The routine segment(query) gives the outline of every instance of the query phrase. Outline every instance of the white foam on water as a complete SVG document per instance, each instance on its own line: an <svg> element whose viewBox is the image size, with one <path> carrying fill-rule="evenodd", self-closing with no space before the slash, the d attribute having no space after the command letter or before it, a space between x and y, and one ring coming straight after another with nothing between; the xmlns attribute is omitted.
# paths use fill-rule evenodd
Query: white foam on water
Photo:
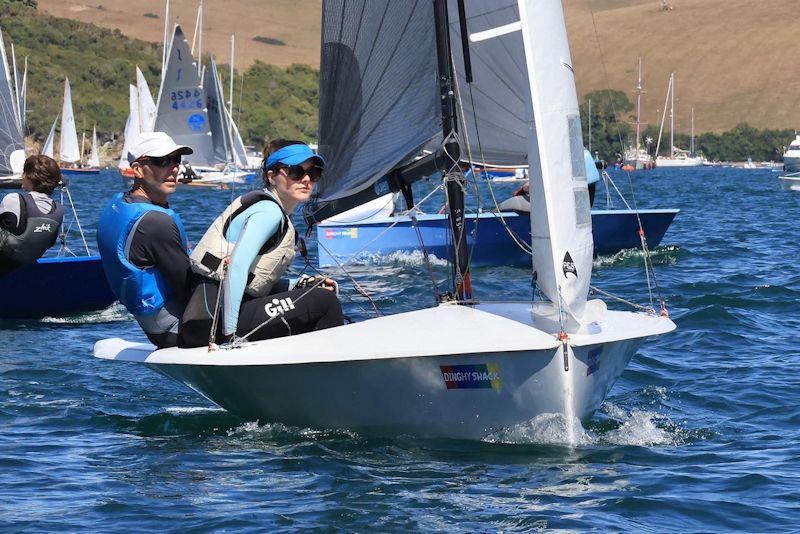
<svg viewBox="0 0 800 534"><path fill-rule="evenodd" d="M621 426L613 430L603 433L599 440L603 443L618 445L646 446L663 445L676 445L682 442L682 432L663 416L653 412L636 408L629 412L610 403L604 403L602 409L608 416L620 422Z"/></svg>
<svg viewBox="0 0 800 534"><path fill-rule="evenodd" d="M46 317L41 319L42 323L63 324L84 324L125 321L133 319L124 306L116 302L109 307L103 310L65 317Z"/></svg>
<svg viewBox="0 0 800 534"><path fill-rule="evenodd" d="M349 261L349 263L359 265L384 265L417 266L424 265L425 259L422 251L416 250L411 252L401 251L393 252L389 254L361 254ZM428 255L431 265L448 267L447 260L437 258L434 254Z"/></svg>
<svg viewBox="0 0 800 534"><path fill-rule="evenodd" d="M174 415L192 414L201 413L209 413L224 412L225 410L219 407L168 407L164 409L168 413Z"/></svg>
<svg viewBox="0 0 800 534"><path fill-rule="evenodd" d="M527 444L565 445L571 446L588 445L594 442L596 438L584 429L579 419L575 418L567 418L564 414L554 413L548 413L539 415L528 421L495 432L483 439L490 443Z"/></svg>

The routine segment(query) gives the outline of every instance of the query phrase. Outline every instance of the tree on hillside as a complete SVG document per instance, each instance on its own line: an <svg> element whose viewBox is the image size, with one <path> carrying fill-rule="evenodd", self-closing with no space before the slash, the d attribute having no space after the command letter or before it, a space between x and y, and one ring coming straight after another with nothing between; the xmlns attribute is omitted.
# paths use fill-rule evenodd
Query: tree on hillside
<svg viewBox="0 0 800 534"><path fill-rule="evenodd" d="M629 139L632 133L630 125L625 122L633 109L633 105L629 100L624 92L616 90L598 90L587 93L584 100L584 104L580 106L583 127L584 143L588 148L589 142L589 124L591 123L592 136L591 143L593 151L599 152L600 157L608 161L614 161L620 158L623 151L623 146ZM589 116L589 101L591 101L591 116Z"/></svg>

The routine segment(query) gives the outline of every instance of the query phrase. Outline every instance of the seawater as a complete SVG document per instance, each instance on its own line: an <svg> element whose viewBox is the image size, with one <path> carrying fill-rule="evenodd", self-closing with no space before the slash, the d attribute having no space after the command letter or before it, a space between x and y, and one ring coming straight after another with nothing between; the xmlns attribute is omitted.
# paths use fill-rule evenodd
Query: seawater
<svg viewBox="0 0 800 534"><path fill-rule="evenodd" d="M78 317L0 323L0 531L125 531L164 528L179 530L291 530L302 528L499 531L517 530L788 531L800 526L800 380L798 374L800 319L800 271L797 229L799 195L779 189L774 172L713 168L612 174L618 185L627 191L633 182L637 207L682 209L654 255L658 284L679 330L644 343L589 425L547 416L474 442L401 438L377 439L342 430L293 428L277 424L246 422L217 408L193 392L144 367L96 360L90 355L94 341L110 336L145 339L121 306ZM433 303L431 285L420 255L403 255L348 267L379 308L390 313ZM641 252L629 251L595 260L594 284L638 303L648 301ZM190 238L195 241L231 198L231 192L182 187L171 203L183 216ZM115 172L72 179L72 192L91 247L100 209L122 186ZM476 296L490 300L530 295L530 270L495 266L473 271ZM369 316L370 304L336 271L330 273L341 281L346 314L358 320ZM434 261L434 277L445 278L448 268ZM515 185L494 186L502 199ZM80 249L80 239L72 233L70 247Z"/></svg>

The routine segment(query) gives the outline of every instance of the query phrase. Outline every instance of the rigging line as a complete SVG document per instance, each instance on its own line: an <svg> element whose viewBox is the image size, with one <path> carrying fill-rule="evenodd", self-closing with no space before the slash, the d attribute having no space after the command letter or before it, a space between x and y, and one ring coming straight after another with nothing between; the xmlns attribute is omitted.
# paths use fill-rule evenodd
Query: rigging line
<svg viewBox="0 0 800 534"><path fill-rule="evenodd" d="M342 267L355 259L357 255L368 247L392 228L399 223L399 220L390 225L368 243L361 249L353 254L349 259L344 262L339 262L318 240L318 246L321 246L336 262L339 267L355 285L358 285L350 273ZM244 341L259 329L269 324L275 318L271 317L258 325L245 335L239 339ZM435 188L425 197L412 207L412 209L428 199L443 186L440 185ZM307 289L310 289L301 295L294 302L298 302L305 297L311 289L316 287L324 282L324 280L320 280Z"/></svg>
<svg viewBox="0 0 800 534"><path fill-rule="evenodd" d="M473 117L475 118L475 126L476 138L480 154L482 167L481 175L486 177L486 181L494 206L497 211L497 216L500 220L501 224L510 236L516 245L528 254L532 254L532 248L519 238L506 222L498 203L491 183L485 170L486 165L486 161L480 136L480 129L478 126L477 116L472 88L472 84L468 84L468 90ZM465 137L467 137L467 148L470 165L473 167L473 161L471 149L468 136L468 131L465 127ZM478 193L477 197L480 204L482 199ZM460 104L461 106L460 93L458 92ZM473 178L475 173L473 168ZM477 178L476 180L476 190L477 188Z"/></svg>
<svg viewBox="0 0 800 534"><path fill-rule="evenodd" d="M610 298L629 305L635 309L646 312L650 314L654 313L654 309L646 307L634 302L613 294L605 291L595 286L590 286L590 289L594 292L601 294Z"/></svg>
<svg viewBox="0 0 800 534"><path fill-rule="evenodd" d="M88 245L86 241L84 232L80 223L75 206L68 187L67 186L66 191L73 214L75 223L77 224L82 241L86 251L87 255L91 255Z"/></svg>
<svg viewBox="0 0 800 534"><path fill-rule="evenodd" d="M354 280L353 281L356 292L367 299L373 307L373 309L379 317L383 315L381 311L378 309L377 305L365 289ZM312 265L310 261L306 258L306 265L303 270L303 273L309 267L318 274L327 278L327 274ZM369 310L363 306L361 302L357 301L347 294L344 294L348 301L358 306L364 313L369 313ZM348 273L348 275L352 280L352 276ZM345 273L347 270L342 269ZM336 261L335 257L333 261Z"/></svg>
<svg viewBox="0 0 800 534"><path fill-rule="evenodd" d="M416 211L412 211L410 215L414 229L421 246L425 266L433 287L436 302L439 303L440 291L433 272L430 260L430 257L424 242L421 231L418 224L418 220L416 216Z"/></svg>
<svg viewBox="0 0 800 534"><path fill-rule="evenodd" d="M600 52L601 65L606 83L606 87L610 88L610 82L604 54L600 41L593 9L591 4L591 0L587 0L587 5L590 11L595 39L597 43L599 54ZM646 240L638 209L635 192L632 181L632 172L626 171L627 176L629 183L632 200L640 232L646 246ZM624 154L624 144L622 140L621 131L615 107L609 91L609 100L611 107L617 134L618 141ZM649 250L645 245L644 250L646 264L650 259ZM650 283L648 276L648 287Z"/></svg>

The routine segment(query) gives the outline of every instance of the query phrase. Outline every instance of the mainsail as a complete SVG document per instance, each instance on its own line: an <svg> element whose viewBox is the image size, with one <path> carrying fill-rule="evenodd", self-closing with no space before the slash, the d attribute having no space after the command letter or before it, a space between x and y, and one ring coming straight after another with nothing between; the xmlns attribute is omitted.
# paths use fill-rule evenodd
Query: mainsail
<svg viewBox="0 0 800 534"><path fill-rule="evenodd" d="M227 124L224 101L222 95L216 63L212 56L210 63L210 68L206 69L203 82L203 86L206 92L208 116L212 140L214 160L215 163L224 163L230 160L229 128Z"/></svg>
<svg viewBox="0 0 800 534"><path fill-rule="evenodd" d="M166 132L179 144L187 145L193 148L194 154L184 157L193 164L200 165L214 164L214 153L207 109L205 92L200 82L197 65L192 56L187 42L179 25L176 25L167 59L167 64L161 86L155 130Z"/></svg>
<svg viewBox="0 0 800 534"><path fill-rule="evenodd" d="M454 51L453 60L457 78L457 88L461 103L459 113L461 121L462 159L493 166L526 166L528 162L528 137L532 121L530 104L528 75L522 36L520 30L520 18L516 0L472 0L465 2L466 22L469 34L469 50L473 82L468 86L465 74L464 57L461 51L461 34L457 0L449 0L450 36Z"/></svg>
<svg viewBox="0 0 800 534"><path fill-rule="evenodd" d="M45 155L51 158L55 157L54 156L54 148L55 130L60 116L57 116L52 125L47 138L42 148L41 154Z"/></svg>
<svg viewBox="0 0 800 534"><path fill-rule="evenodd" d="M145 78L141 70L137 65L136 70L138 102L140 133L149 133L154 131L157 113L157 109Z"/></svg>
<svg viewBox="0 0 800 534"><path fill-rule="evenodd" d="M440 100L437 73L433 3L429 0L402 2L383 0L331 0L323 3L321 64L320 71L319 152L330 161L319 187L319 200L326 201L346 197L370 188L394 168L414 158L429 141L441 132Z"/></svg>
<svg viewBox="0 0 800 534"><path fill-rule="evenodd" d="M21 100L15 91L15 85L11 75L3 41L2 31L0 31L0 72L0 174L9 174L19 171L12 168L11 155L15 151L24 149L23 126L19 112Z"/></svg>
<svg viewBox="0 0 800 534"><path fill-rule="evenodd" d="M130 149L135 142L140 132L139 111L139 103L137 87L133 85L129 85L129 105L130 111L126 123L124 134L124 142L118 166L121 169L129 168L128 153Z"/></svg>
<svg viewBox="0 0 800 534"><path fill-rule="evenodd" d="M100 168L100 163L98 149L96 129L96 126L93 127L93 132L91 150L90 156L88 162L90 167Z"/></svg>
<svg viewBox="0 0 800 534"><path fill-rule="evenodd" d="M61 162L74 163L79 161L81 157L79 148L76 128L74 118L70 86L68 78L65 80L64 97L62 109L61 131L59 155Z"/></svg>
<svg viewBox="0 0 800 534"><path fill-rule="evenodd" d="M203 86L207 94L207 103L209 122L213 140L214 154L216 161L222 163L233 163L238 169L247 167L247 160L246 151L237 127L230 116L224 100L222 87L216 63L212 56L209 68L205 70Z"/></svg>

